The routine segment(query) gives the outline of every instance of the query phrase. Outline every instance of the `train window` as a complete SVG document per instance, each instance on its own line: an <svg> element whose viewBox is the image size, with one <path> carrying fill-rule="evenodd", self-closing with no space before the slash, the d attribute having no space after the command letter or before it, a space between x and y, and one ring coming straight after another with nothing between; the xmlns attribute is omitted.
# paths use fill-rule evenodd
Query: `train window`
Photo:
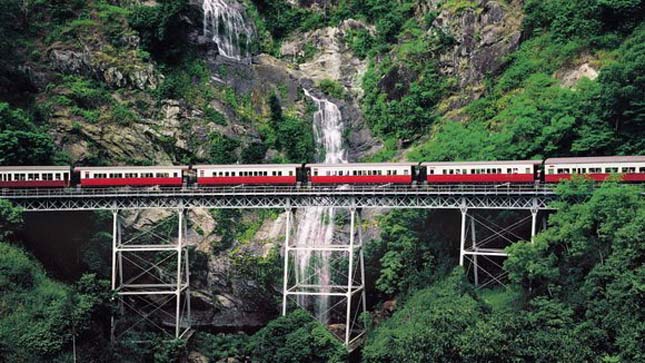
<svg viewBox="0 0 645 363"><path fill-rule="evenodd" d="M531 169L529 168L525 168L525 174L531 174Z"/></svg>
<svg viewBox="0 0 645 363"><path fill-rule="evenodd" d="M405 169L407 170L404 170L404 175L409 175L409 170Z"/></svg>
<svg viewBox="0 0 645 363"><path fill-rule="evenodd" d="M639 169L639 173L645 173L645 167L640 167Z"/></svg>
<svg viewBox="0 0 645 363"><path fill-rule="evenodd" d="M173 172L173 177L176 178L178 177L178 173L177 172Z"/></svg>
<svg viewBox="0 0 645 363"><path fill-rule="evenodd" d="M156 173L156 177L159 178L167 178L169 177L169 173Z"/></svg>
<svg viewBox="0 0 645 363"><path fill-rule="evenodd" d="M622 170L623 173L634 173L636 172L636 168L634 167L623 167Z"/></svg>
<svg viewBox="0 0 645 363"><path fill-rule="evenodd" d="M266 171L264 171L263 174L263 176L268 176L268 172Z"/></svg>
<svg viewBox="0 0 645 363"><path fill-rule="evenodd" d="M14 176L14 180L17 181L24 181L25 179L25 174L15 174Z"/></svg>
<svg viewBox="0 0 645 363"><path fill-rule="evenodd" d="M272 171L272 176L276 176L276 171Z"/></svg>
<svg viewBox="0 0 645 363"><path fill-rule="evenodd" d="M567 168L559 168L558 170L557 168L557 173L560 174L570 174L570 170Z"/></svg>
<svg viewBox="0 0 645 363"><path fill-rule="evenodd" d="M601 173L601 168L589 168L589 173Z"/></svg>
<svg viewBox="0 0 645 363"><path fill-rule="evenodd" d="M618 172L618 168L616 167L607 167L606 169L605 167L605 172L608 173L614 173Z"/></svg>
<svg viewBox="0 0 645 363"><path fill-rule="evenodd" d="M434 175L434 169L430 169L432 170L429 170L429 174Z"/></svg>
<svg viewBox="0 0 645 363"><path fill-rule="evenodd" d="M141 173L141 178L151 178L153 177L153 173Z"/></svg>
<svg viewBox="0 0 645 363"><path fill-rule="evenodd" d="M289 176L293 176L293 170L290 170L289 172Z"/></svg>
<svg viewBox="0 0 645 363"><path fill-rule="evenodd" d="M456 169L455 172L455 174L461 174L461 170L460 169Z"/></svg>
<svg viewBox="0 0 645 363"><path fill-rule="evenodd" d="M54 177L56 181L57 180L61 180L61 174L59 173L55 173Z"/></svg>

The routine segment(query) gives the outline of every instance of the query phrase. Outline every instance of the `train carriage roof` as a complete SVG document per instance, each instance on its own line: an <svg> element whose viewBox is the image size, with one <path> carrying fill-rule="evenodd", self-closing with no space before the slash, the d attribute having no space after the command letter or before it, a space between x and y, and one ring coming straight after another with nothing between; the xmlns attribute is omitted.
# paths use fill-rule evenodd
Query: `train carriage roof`
<svg viewBox="0 0 645 363"><path fill-rule="evenodd" d="M306 167L350 167L348 168L357 167L395 167L414 166L419 165L419 163L409 162L393 162L389 163L322 163L306 164Z"/></svg>
<svg viewBox="0 0 645 363"><path fill-rule="evenodd" d="M645 162L645 156L601 156L599 157L582 157L560 158L550 158L545 160L545 164L577 164L600 163L608 163L619 162L636 163Z"/></svg>
<svg viewBox="0 0 645 363"><path fill-rule="evenodd" d="M303 164L296 164L293 163L289 164L216 164L210 165L206 164L198 165L192 165L193 169L200 168L224 168L229 169L236 168L234 169L241 168L280 168L297 167L301 167Z"/></svg>
<svg viewBox="0 0 645 363"><path fill-rule="evenodd" d="M0 171L37 171L42 170L47 171L51 170L60 171L69 171L71 170L70 166L0 166Z"/></svg>
<svg viewBox="0 0 645 363"><path fill-rule="evenodd" d="M421 163L421 166L459 166L482 165L521 165L519 164L534 165L540 164L543 162L540 160L502 160L498 161L469 161L447 162L425 162Z"/></svg>
<svg viewBox="0 0 645 363"><path fill-rule="evenodd" d="M188 166L182 165L157 165L153 166L79 166L74 168L75 171L81 171L79 170L88 171L99 171L122 170L147 170L170 169L188 169Z"/></svg>

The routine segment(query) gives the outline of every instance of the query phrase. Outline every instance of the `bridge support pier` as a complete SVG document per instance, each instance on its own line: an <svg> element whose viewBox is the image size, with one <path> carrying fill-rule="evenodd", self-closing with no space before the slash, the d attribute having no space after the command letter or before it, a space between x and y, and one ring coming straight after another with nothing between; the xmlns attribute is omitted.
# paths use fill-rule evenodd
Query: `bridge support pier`
<svg viewBox="0 0 645 363"><path fill-rule="evenodd" d="M119 307L112 317L111 337L113 343L123 340L145 343L150 339L145 335L153 331L163 334L167 339L181 339L187 336L191 325L191 314L189 280L189 259L185 242L187 228L184 209L179 209L159 224L151 227L143 227L125 238L119 211L113 209L112 242L112 288L116 302Z"/></svg>
<svg viewBox="0 0 645 363"><path fill-rule="evenodd" d="M366 311L365 274L364 257L362 247L362 234L360 210L352 207L349 212L349 240L347 244L335 244L319 246L303 246L295 244L292 240L294 229L295 214L293 209L287 209L287 216L283 268L283 291L282 314L286 315L290 307L299 307L311 313L316 318L328 327L336 337L340 339L350 351L357 347L365 334L365 328L360 316ZM331 266L336 266L338 270L332 270L327 278L320 278L315 271L308 271L304 276L300 273L297 265L299 256L303 253L312 253L312 259L324 260ZM316 302L325 299L330 302L325 305L325 309L317 314L311 312L309 304L302 302Z"/></svg>
<svg viewBox="0 0 645 363"><path fill-rule="evenodd" d="M459 208L461 213L460 234L460 265L465 267L467 275L472 270L474 284L478 287L485 287L494 284L504 285L504 280L507 275L502 266L503 260L507 255L505 247L517 241L526 240L533 241L539 227L539 208L535 205L529 210L530 214L515 220L508 220L509 216L501 217L502 225L496 223L492 215L487 217L484 210L476 214L474 209L468 209L463 206ZM542 217L543 228L546 228L546 219Z"/></svg>

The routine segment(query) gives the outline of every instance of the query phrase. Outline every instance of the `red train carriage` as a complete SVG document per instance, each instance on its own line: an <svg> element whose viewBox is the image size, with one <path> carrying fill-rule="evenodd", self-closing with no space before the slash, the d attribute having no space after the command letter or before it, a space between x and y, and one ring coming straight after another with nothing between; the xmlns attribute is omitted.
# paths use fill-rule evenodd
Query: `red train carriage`
<svg viewBox="0 0 645 363"><path fill-rule="evenodd" d="M314 184L385 184L389 183L398 184L411 184L413 180L413 167L417 165L416 163L360 163L352 164L348 163L346 164L307 164L306 166L309 170L310 176L309 180Z"/></svg>
<svg viewBox="0 0 645 363"><path fill-rule="evenodd" d="M185 166L117 166L113 167L78 167L74 169L80 176L80 185L83 187L104 187L127 186L173 186L177 187L182 186L183 171L188 168Z"/></svg>
<svg viewBox="0 0 645 363"><path fill-rule="evenodd" d="M197 165L193 167L197 174L197 185L234 185L238 184L257 185L268 185L272 184L281 185L293 185L297 184L297 172L301 165L299 164L244 164L240 165Z"/></svg>
<svg viewBox="0 0 645 363"><path fill-rule="evenodd" d="M525 160L521 161L486 161L464 162L425 162L420 165L426 169L426 179L428 183L504 183L508 182L513 183L532 183L539 179L539 167L541 164L541 160Z"/></svg>
<svg viewBox="0 0 645 363"><path fill-rule="evenodd" d="M54 188L58 187L61 188L70 186L70 176L71 168L68 166L9 166L5 167L0 167L0 188L30 188L35 187Z"/></svg>
<svg viewBox="0 0 645 363"><path fill-rule="evenodd" d="M569 179L575 174L581 174L596 181L602 181L608 178L612 174L621 174L621 181L632 182L645 182L645 156L612 156L608 157L591 157L569 158L554 158L546 159L544 164L545 174L545 182L557 182L564 179Z"/></svg>

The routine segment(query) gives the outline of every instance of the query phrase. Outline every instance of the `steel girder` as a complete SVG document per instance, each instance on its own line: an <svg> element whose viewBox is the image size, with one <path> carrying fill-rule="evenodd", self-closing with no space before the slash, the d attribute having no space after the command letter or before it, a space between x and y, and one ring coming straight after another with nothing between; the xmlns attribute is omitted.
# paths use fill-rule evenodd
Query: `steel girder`
<svg viewBox="0 0 645 363"><path fill-rule="evenodd" d="M366 208L408 208L453 209L461 208L476 209L517 209L521 210L540 209L550 209L549 204L556 199L555 195L496 194L465 194L461 195L427 194L414 195L404 194L363 195L341 194L315 195L221 195L161 195L151 194L146 196L116 195L109 196L22 196L18 197L6 196L12 203L26 211L68 211L146 209L158 208L175 209L205 208L222 209L304 208L309 207Z"/></svg>

